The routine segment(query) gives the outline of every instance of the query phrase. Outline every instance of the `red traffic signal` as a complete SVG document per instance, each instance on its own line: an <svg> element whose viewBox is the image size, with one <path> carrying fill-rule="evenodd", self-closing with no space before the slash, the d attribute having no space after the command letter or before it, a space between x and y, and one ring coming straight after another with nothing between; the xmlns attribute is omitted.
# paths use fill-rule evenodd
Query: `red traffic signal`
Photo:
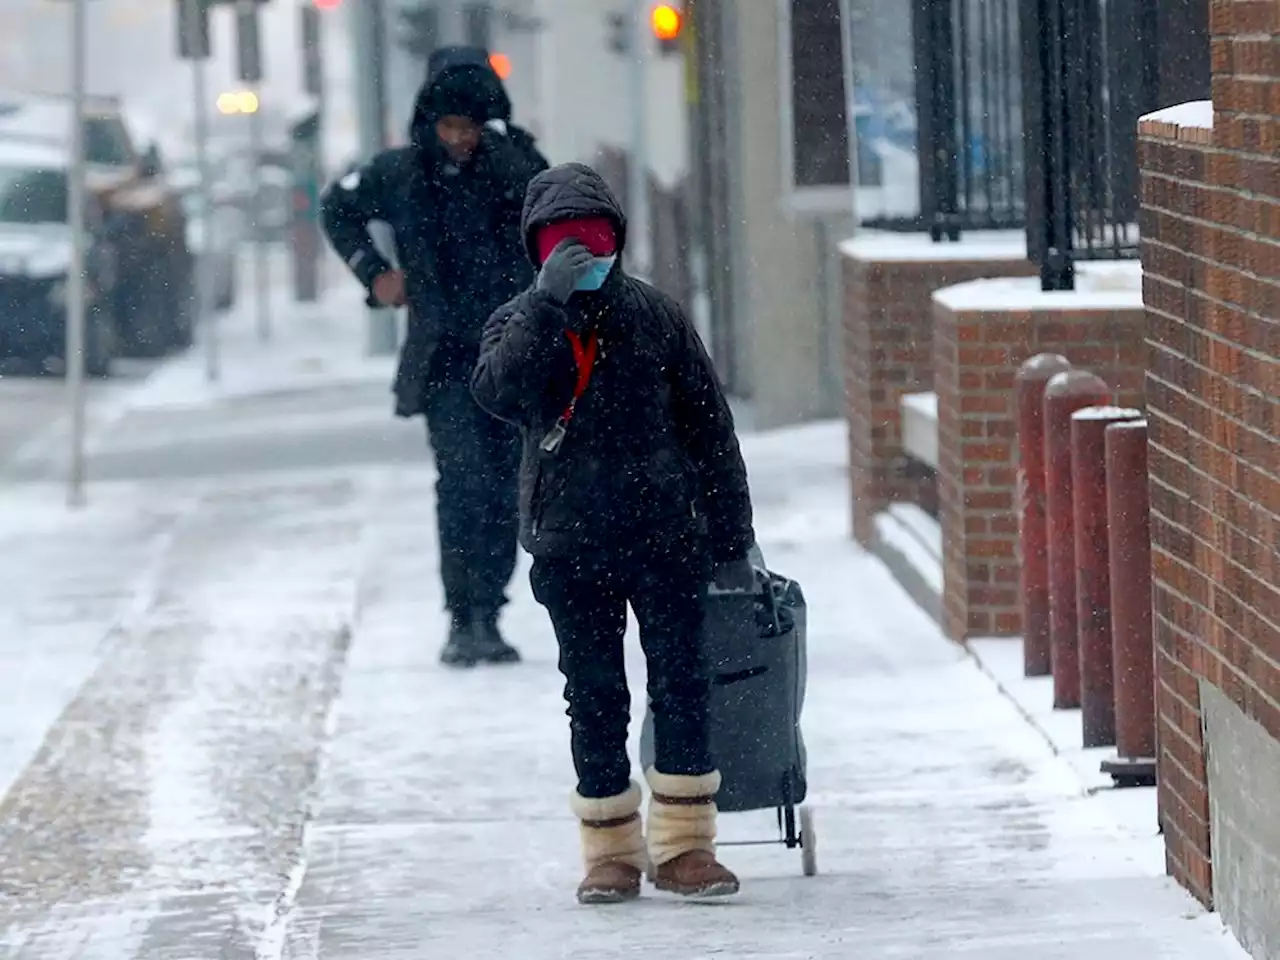
<svg viewBox="0 0 1280 960"><path fill-rule="evenodd" d="M491 52L489 56L489 64L498 77L504 81L510 78L512 71L512 61L508 55L500 52Z"/></svg>

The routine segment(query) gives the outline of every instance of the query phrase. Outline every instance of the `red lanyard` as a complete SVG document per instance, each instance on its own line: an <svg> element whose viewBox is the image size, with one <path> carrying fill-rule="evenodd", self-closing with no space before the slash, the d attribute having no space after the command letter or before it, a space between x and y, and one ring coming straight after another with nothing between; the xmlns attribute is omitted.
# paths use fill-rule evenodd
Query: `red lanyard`
<svg viewBox="0 0 1280 960"><path fill-rule="evenodd" d="M561 418L561 423L567 423L572 419L577 402L586 393L597 356L598 342L595 332L590 333L585 347L580 337L573 331L566 329L565 334L571 345L578 374L573 396Z"/></svg>

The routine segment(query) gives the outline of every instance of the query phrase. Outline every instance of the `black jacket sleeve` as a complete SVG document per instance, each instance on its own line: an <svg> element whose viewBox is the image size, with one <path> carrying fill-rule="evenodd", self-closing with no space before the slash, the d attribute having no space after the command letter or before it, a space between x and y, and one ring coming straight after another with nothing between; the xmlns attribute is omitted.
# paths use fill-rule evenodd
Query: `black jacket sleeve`
<svg viewBox="0 0 1280 960"><path fill-rule="evenodd" d="M472 391L477 404L492 415L520 426L532 426L531 411L542 402L548 384L554 380L572 382L573 360L572 349L563 332L568 322L561 306L544 293L534 290L501 307L491 316L484 329L479 357L472 379Z"/></svg>
<svg viewBox="0 0 1280 960"><path fill-rule="evenodd" d="M672 360L672 415L685 452L699 472L701 506L707 516L713 562L720 564L744 559L755 540L752 508L747 473L737 437L732 413L711 360L697 332L677 305L670 303L668 309L675 327L674 356Z"/></svg>
<svg viewBox="0 0 1280 960"><path fill-rule="evenodd" d="M386 154L381 154L362 167L353 170L331 184L324 192L321 199L321 220L331 245L355 276L370 291L374 280L392 267L378 251L368 231L370 221L387 219L386 210L392 203L391 158Z"/></svg>

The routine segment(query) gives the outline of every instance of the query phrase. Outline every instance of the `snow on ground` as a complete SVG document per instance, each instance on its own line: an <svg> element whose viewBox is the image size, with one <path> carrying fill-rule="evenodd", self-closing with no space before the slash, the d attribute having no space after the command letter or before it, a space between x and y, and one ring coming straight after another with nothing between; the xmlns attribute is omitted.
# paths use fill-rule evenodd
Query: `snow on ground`
<svg viewBox="0 0 1280 960"><path fill-rule="evenodd" d="M877 561L850 542L844 428L833 423L746 436L760 542L770 566L802 583L810 606L808 689L804 720L820 876L802 878L798 853L775 846L725 846L724 859L744 876L743 896L710 909L651 896L622 910L583 910L572 899L580 868L567 797L573 783L553 636L520 568L504 624L527 658L521 666L454 673L435 662L443 636L430 463L393 463L93 486L91 510L68 517L45 486L14 490L0 510L0 581L7 589L0 652L21 680L0 714L0 944L20 960L279 958L557 957L930 958L1224 958L1241 956L1219 925L1161 873L1156 839L1119 820L964 652L946 643ZM269 405L280 387L305 392L321 386L283 361L309 354L335 369L356 339L313 337L281 323L279 341L262 348L245 337L237 403ZM153 411L193 397L199 360L176 363L149 396ZM732 841L772 837L771 813L725 815L722 836ZM629 664L635 692L643 689L644 669L632 635ZM211 419L192 419L195 443Z"/></svg>
<svg viewBox="0 0 1280 960"><path fill-rule="evenodd" d="M289 264L283 247L270 249L269 342L260 341L257 329L257 306L250 283L244 282L234 309L212 319L195 348L162 369L129 398L129 410L178 409L203 406L265 394L297 393L326 387L377 382L389 384L394 370L394 357L367 357L365 343L366 312L363 289L348 277L331 270L327 275L331 285L316 304L295 303L287 280ZM220 376L213 382L207 376L208 339L215 340ZM241 256L240 275L247 280L252 277L254 251L250 249Z"/></svg>
<svg viewBox="0 0 1280 960"><path fill-rule="evenodd" d="M572 780L553 638L522 577L505 624L528 658L522 667L454 674L435 665L443 618L433 589L434 547L428 513L385 512L370 532L371 562L331 743L306 844L306 871L290 916L283 957L427 957L463 947L474 956L569 957L680 955L754 957L1232 957L1234 944L1152 863L1150 840L1127 833L962 651L943 642L932 622L908 602L879 563L849 543L843 431L833 423L747 438L761 544L771 566L804 584L811 613L808 700L805 717L821 876L802 879L798 855L779 847L723 847L724 858L745 877L741 899L709 909L654 898L618 911L581 910L571 901L578 870L575 829L566 807ZM725 815L721 835L732 841L773 837L770 813ZM429 502L429 477L400 470L388 491L394 503ZM632 689L643 690L644 669L631 636Z"/></svg>

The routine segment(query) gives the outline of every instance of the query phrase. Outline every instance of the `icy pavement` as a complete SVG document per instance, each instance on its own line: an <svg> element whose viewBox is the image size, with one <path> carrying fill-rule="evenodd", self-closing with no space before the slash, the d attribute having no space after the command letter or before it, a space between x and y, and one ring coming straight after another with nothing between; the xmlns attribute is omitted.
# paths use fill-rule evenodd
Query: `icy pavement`
<svg viewBox="0 0 1280 960"><path fill-rule="evenodd" d="M1159 838L1114 816L964 653L946 643L879 564L849 541L844 429L834 423L747 439L761 541L771 566L804 584L810 607L810 674L805 719L820 876L802 878L799 854L780 847L724 847L723 856L745 879L741 897L712 907L652 897L617 909L584 909L573 901L579 862L567 798L572 782L553 636L521 573L504 625L528 659L522 666L454 673L435 664L444 625L437 584L430 469L416 428L400 454L325 470L282 440L306 429L339 465L352 428L333 409L342 390L363 389L364 372L335 387L289 381L312 402L284 410L267 374L245 374L246 389L204 398L158 386L97 444L96 464L175 446L174 463L208 443L221 452L197 469L93 486L91 510L69 517L47 486L7 487L0 511L0 636L5 692L0 722L0 951L16 960L166 960L517 957L951 958L1042 960L1241 957L1219 923L1162 875ZM724 839L767 839L775 830L770 814L724 816ZM242 455L264 436L276 441L277 470L260 472L261 454ZM261 372L290 350L283 344L255 360ZM632 645L635 690L642 690L643 666Z"/></svg>
<svg viewBox="0 0 1280 960"><path fill-rule="evenodd" d="M804 879L797 854L780 847L725 847L723 856L745 879L741 898L711 907L653 897L613 911L577 908L571 894L579 876L575 828L564 806L572 781L551 632L523 585L506 622L530 660L521 668L454 674L435 666L438 612L424 585L433 575L428 527L388 513L371 532L370 586L357 627L306 846L307 869L287 926L286 958L425 958L465 952L475 957L765 957L1201 958L1241 956L1219 925L1162 875L1157 838L1126 832L980 671L910 604L880 565L848 542L840 427L827 425L748 441L762 544L771 566L805 584L811 613L809 693L805 719L821 875ZM772 837L772 815L735 815L721 821L725 840ZM428 477L400 472L394 501L427 502ZM644 667L633 646L632 675L640 690Z"/></svg>

